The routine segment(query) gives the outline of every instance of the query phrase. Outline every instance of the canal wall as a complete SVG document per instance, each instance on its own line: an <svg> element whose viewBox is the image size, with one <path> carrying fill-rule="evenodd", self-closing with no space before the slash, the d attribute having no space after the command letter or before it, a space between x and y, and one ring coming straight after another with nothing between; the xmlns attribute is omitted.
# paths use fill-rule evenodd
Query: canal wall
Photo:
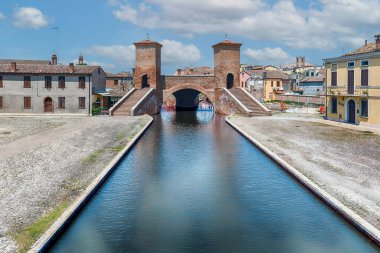
<svg viewBox="0 0 380 253"><path fill-rule="evenodd" d="M129 152L152 123L154 118L150 117L150 119L145 125L133 138L116 156L107 166L95 179L86 189L80 197L67 209L39 239L32 247L28 252L31 253L37 253L42 252L49 247L52 243L64 230L80 211L83 208L111 174L120 162L125 156Z"/></svg>
<svg viewBox="0 0 380 253"><path fill-rule="evenodd" d="M324 202L338 213L349 222L353 225L366 236L373 241L376 245L380 247L380 231L373 226L353 211L344 205L339 201L335 198L329 194L292 166L286 162L262 144L252 137L246 132L238 126L231 121L230 116L226 118L226 122L246 138L263 152L274 161L278 164L288 173Z"/></svg>

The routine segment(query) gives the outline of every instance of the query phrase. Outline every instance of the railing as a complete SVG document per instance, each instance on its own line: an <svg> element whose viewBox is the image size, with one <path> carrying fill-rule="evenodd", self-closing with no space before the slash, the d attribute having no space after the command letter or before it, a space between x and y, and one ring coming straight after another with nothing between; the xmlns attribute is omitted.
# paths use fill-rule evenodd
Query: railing
<svg viewBox="0 0 380 253"><path fill-rule="evenodd" d="M333 95L340 96L360 96L365 97L369 95L371 89L379 89L379 87L367 86L328 86L327 89L327 95L330 95L335 96Z"/></svg>

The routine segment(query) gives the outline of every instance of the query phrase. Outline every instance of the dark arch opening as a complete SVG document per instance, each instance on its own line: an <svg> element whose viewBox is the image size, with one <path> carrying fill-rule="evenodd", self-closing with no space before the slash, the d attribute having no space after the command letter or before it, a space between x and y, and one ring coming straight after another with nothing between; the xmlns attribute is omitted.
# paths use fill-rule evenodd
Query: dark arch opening
<svg viewBox="0 0 380 253"><path fill-rule="evenodd" d="M148 77L147 73L146 75L145 73L142 77L142 81L141 79L142 83L142 88L149 88Z"/></svg>
<svg viewBox="0 0 380 253"><path fill-rule="evenodd" d="M227 89L230 89L234 87L234 75L230 73L227 75L227 81L226 79L227 83Z"/></svg>
<svg viewBox="0 0 380 253"><path fill-rule="evenodd" d="M213 106L211 102L207 97L207 96L200 92L200 91L192 89L184 89L174 92L173 94L176 100L176 106L175 104L176 111L187 111L208 110L213 110Z"/></svg>
<svg viewBox="0 0 380 253"><path fill-rule="evenodd" d="M47 112L53 112L53 102L51 98L50 97L46 97L48 98L45 98L44 103L44 111Z"/></svg>

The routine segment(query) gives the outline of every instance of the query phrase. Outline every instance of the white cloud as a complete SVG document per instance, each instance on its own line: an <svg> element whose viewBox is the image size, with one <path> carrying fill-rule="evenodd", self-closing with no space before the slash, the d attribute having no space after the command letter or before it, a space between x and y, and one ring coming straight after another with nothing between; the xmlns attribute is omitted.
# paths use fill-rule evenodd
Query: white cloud
<svg viewBox="0 0 380 253"><path fill-rule="evenodd" d="M14 20L13 24L17 27L24 28L32 28L36 29L47 26L49 22L48 23L48 19L39 9L32 7L19 7L21 8L17 8L14 14Z"/></svg>
<svg viewBox="0 0 380 253"><path fill-rule="evenodd" d="M186 45L178 41L172 40L164 40L160 42L163 46L162 51L162 62L163 64L180 66L185 65L189 65L197 63L201 59L201 55L200 51L196 46L192 44Z"/></svg>
<svg viewBox="0 0 380 253"><path fill-rule="evenodd" d="M111 65L118 65L125 69L133 67L135 60L135 47L132 45L127 46L125 45L117 45L101 46L97 45L99 46L95 46L85 49L87 50L84 50L86 54L103 57L111 60L115 62L115 63Z"/></svg>
<svg viewBox="0 0 380 253"><path fill-rule="evenodd" d="M145 0L134 6L125 2L119 2L113 13L117 19L134 24L140 27L152 29L168 29L189 37L195 34L207 34L211 33L243 36L258 40L279 42L289 47L296 48L309 48L331 50L342 47L359 46L370 35L379 33L378 26L380 22L380 0L369 0L365 1L351 0L319 0L306 8L297 7L295 0L277 0L272 3L262 0L194 0L190 1L168 0Z"/></svg>
<svg viewBox="0 0 380 253"><path fill-rule="evenodd" d="M278 65L288 64L294 61L295 58L291 56L281 48L266 48L255 50L248 48L242 53L245 55L250 58L250 59L255 61L254 64L259 65L271 64Z"/></svg>
<svg viewBox="0 0 380 253"><path fill-rule="evenodd" d="M2 13L0 11L0 20L2 20L6 18L6 16Z"/></svg>
<svg viewBox="0 0 380 253"><path fill-rule="evenodd" d="M169 65L186 65L193 64L199 61L201 57L200 50L196 46L192 44L186 45L178 41L170 40L164 40L159 42L163 45L162 52L162 63ZM120 45L98 46L100 45L88 48L84 50L85 53L93 56L97 56L114 61L115 62L111 64L126 69L134 67L135 61L135 45Z"/></svg>

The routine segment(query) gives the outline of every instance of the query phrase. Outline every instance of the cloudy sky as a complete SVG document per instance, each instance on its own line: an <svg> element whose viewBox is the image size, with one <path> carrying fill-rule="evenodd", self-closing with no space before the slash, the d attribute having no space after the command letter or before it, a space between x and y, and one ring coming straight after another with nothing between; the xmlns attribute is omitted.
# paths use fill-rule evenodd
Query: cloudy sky
<svg viewBox="0 0 380 253"><path fill-rule="evenodd" d="M57 0L0 0L0 29L2 33L0 41L0 58L33 59L49 59L53 51L57 52L61 63L74 62L80 53L84 55L86 63L102 65L107 71L116 72L123 70L130 70L134 63L134 42L145 39L149 33L150 38L163 44L163 73L172 74L177 67L196 66L213 66L212 45L223 40L227 33L229 39L243 43L241 62L255 65L266 64L279 65L295 62L295 56L305 56L308 62L322 64L322 59L340 55L364 44L366 39L372 42L374 34L380 33L380 0L218 0Z"/></svg>

